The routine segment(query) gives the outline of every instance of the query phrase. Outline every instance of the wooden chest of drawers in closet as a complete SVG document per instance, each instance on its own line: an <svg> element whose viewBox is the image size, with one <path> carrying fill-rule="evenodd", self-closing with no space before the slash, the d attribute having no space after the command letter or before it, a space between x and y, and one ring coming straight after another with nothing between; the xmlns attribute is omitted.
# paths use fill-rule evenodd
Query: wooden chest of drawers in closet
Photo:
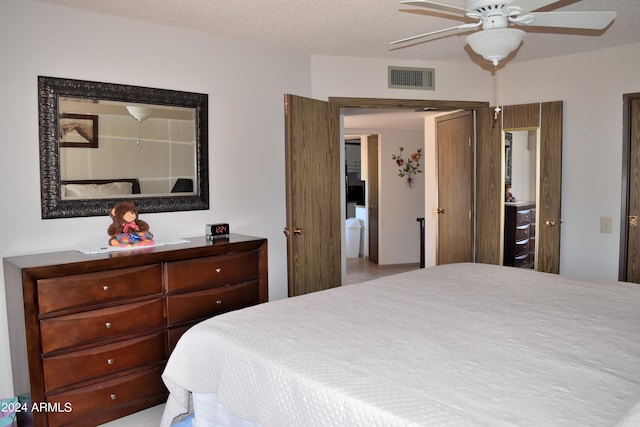
<svg viewBox="0 0 640 427"><path fill-rule="evenodd" d="M84 425L94 426L164 402L168 393L160 377L166 361L182 333L194 324L216 314L268 301L267 244L265 239L232 234L227 238L211 242L203 238L192 238L186 243L93 255L72 251L4 258L5 282L14 388L17 395L29 395L32 402L47 409L31 413L34 426Z"/></svg>
<svg viewBox="0 0 640 427"><path fill-rule="evenodd" d="M535 231L536 207L534 203L505 204L504 243L504 265L525 268L534 268L535 258Z"/></svg>

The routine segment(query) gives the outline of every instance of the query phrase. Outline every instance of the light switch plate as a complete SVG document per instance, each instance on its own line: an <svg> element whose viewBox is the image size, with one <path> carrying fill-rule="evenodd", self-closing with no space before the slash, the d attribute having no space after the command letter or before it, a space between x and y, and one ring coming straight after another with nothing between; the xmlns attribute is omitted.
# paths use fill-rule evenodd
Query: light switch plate
<svg viewBox="0 0 640 427"><path fill-rule="evenodd" d="M600 220L600 232L603 233L612 233L612 218L610 217L601 217Z"/></svg>

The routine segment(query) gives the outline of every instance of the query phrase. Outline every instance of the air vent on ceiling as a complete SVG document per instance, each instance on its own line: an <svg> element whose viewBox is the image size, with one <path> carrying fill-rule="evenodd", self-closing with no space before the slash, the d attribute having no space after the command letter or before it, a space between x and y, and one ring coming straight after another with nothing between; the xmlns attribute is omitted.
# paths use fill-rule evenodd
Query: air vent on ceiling
<svg viewBox="0 0 640 427"><path fill-rule="evenodd" d="M429 68L414 68L406 67L388 66L388 88L409 89L435 90L435 69Z"/></svg>

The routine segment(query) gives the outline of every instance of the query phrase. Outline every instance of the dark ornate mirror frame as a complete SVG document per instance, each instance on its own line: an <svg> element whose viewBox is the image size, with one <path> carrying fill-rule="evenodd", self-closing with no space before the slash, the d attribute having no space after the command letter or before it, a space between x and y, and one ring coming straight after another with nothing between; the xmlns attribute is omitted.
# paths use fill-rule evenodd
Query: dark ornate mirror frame
<svg viewBox="0 0 640 427"><path fill-rule="evenodd" d="M108 215L111 208L122 199L63 200L61 196L61 182L58 117L59 119L59 97L69 97L184 107L195 108L197 188L193 188L196 194L172 196L141 197L134 199L140 213L198 210L209 210L208 148L208 94L203 94L152 88L39 76L38 81L39 105L39 130L42 219Z"/></svg>

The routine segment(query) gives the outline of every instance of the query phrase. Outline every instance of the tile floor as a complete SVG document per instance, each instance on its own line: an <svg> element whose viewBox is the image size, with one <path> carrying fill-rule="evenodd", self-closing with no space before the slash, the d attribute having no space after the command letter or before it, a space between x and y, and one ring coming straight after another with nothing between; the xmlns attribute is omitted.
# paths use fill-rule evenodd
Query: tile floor
<svg viewBox="0 0 640 427"><path fill-rule="evenodd" d="M411 264L403 264L379 266L379 265L369 262L368 258L347 258L347 269L346 285L351 284L399 273L412 270L419 269L419 263Z"/></svg>
<svg viewBox="0 0 640 427"><path fill-rule="evenodd" d="M101 427L159 427L164 408L164 404L162 404L136 413L107 423L100 426Z"/></svg>
<svg viewBox="0 0 640 427"><path fill-rule="evenodd" d="M387 266L379 266L370 262L365 258L347 258L347 274L346 285L373 279L379 277L395 274L419 268L419 264L407 264ZM158 427L162 416L164 405L157 406L117 420L102 425L102 427Z"/></svg>

